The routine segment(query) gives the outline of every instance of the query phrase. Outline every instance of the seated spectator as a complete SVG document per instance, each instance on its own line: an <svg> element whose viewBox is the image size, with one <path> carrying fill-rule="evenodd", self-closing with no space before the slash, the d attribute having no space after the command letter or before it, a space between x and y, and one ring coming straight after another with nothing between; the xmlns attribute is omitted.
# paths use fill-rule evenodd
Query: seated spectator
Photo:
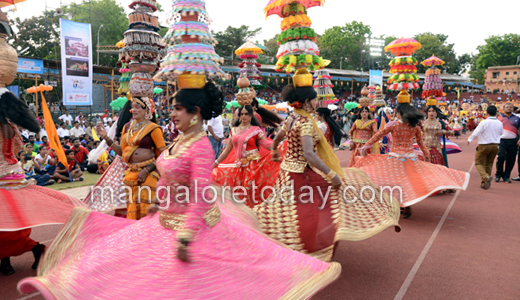
<svg viewBox="0 0 520 300"><path fill-rule="evenodd" d="M35 180L37 185L42 186L46 186L51 185L55 183L51 178L49 174L41 175L36 174L35 170L39 168L35 161L35 157L33 157L29 154L23 152L20 156L21 161L20 161L25 174L25 178L28 180L32 179Z"/></svg>
<svg viewBox="0 0 520 300"><path fill-rule="evenodd" d="M25 154L28 154L32 156L32 157L36 157L37 153L33 151L33 145L29 143L27 143L24 148Z"/></svg>
<svg viewBox="0 0 520 300"><path fill-rule="evenodd" d="M44 148L41 148L40 153L35 157L34 161L36 162L35 167L36 167L35 172L39 175L41 175L48 174L49 167L49 162L54 159L52 159L48 152L49 152L46 147L42 147ZM48 175L53 175L53 173L51 173Z"/></svg>
<svg viewBox="0 0 520 300"><path fill-rule="evenodd" d="M33 151L37 153L39 152L39 145L35 143L36 140L34 135L30 135L29 138L29 145L30 143L33 147Z"/></svg>
<svg viewBox="0 0 520 300"><path fill-rule="evenodd" d="M69 149L70 150L65 150L65 153L69 167L64 166L60 161L57 166L54 174L54 178L57 183L68 182L83 181L84 179L82 176L83 174L74 158L74 151Z"/></svg>
<svg viewBox="0 0 520 300"><path fill-rule="evenodd" d="M71 140L72 146L71 150L75 151L74 152L74 158L75 160L78 164L81 170L81 171L85 171L88 164L88 157L89 151L81 145L79 139L75 137Z"/></svg>

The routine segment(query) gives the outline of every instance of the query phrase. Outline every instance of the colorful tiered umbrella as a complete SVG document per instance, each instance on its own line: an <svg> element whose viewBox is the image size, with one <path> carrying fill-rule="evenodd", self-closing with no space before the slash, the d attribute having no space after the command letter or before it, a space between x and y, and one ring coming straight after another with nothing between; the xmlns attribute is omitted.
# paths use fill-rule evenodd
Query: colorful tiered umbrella
<svg viewBox="0 0 520 300"><path fill-rule="evenodd" d="M424 66L429 66L427 67L435 66L439 66L445 64L445 62L439 58L433 55L431 57L420 63Z"/></svg>
<svg viewBox="0 0 520 300"><path fill-rule="evenodd" d="M26 1L27 0L0 0L0 8L12 5Z"/></svg>
<svg viewBox="0 0 520 300"><path fill-rule="evenodd" d="M283 11L283 7L290 4L297 3L303 5L306 9L317 6L321 6L324 4L325 0L270 0L268 4L264 9L266 16L267 17L275 14L283 18L283 17L287 17L289 15L284 15Z"/></svg>
<svg viewBox="0 0 520 300"><path fill-rule="evenodd" d="M421 44L412 38L401 38L392 42L384 48L386 52L390 52L396 56L410 55L414 52L420 49L421 49Z"/></svg>
<svg viewBox="0 0 520 300"><path fill-rule="evenodd" d="M264 52L258 46L248 40L247 42L235 51L235 54L239 56L247 52L252 52L255 54L261 54Z"/></svg>

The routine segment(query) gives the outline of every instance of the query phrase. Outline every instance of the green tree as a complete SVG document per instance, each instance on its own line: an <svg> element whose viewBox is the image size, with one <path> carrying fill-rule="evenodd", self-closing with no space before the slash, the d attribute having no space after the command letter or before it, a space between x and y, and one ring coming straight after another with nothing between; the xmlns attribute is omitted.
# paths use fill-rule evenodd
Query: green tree
<svg viewBox="0 0 520 300"><path fill-rule="evenodd" d="M231 58L233 53L237 49L249 39L253 38L261 32L261 28L250 30L249 26L243 25L239 28L230 26L224 31L215 33L216 32L212 32L214 37L219 43L215 46L215 50L218 55L222 57L227 57Z"/></svg>
<svg viewBox="0 0 520 300"><path fill-rule="evenodd" d="M449 74L453 74L459 72L459 66L454 50L454 44L448 44L446 40L447 40L448 36L443 34L434 34L429 32L416 35L414 38L416 40L421 44L422 48L415 52L415 56L419 62L417 68L419 73L424 73L428 68L419 63L423 61L434 55L442 60L446 63L443 67Z"/></svg>
<svg viewBox="0 0 520 300"><path fill-rule="evenodd" d="M19 18L14 19L12 24L17 30L17 40L11 39L10 42L16 49L20 50L28 48L22 55L38 58L56 60L61 59L60 35L59 30L59 16L54 16L55 11L49 11L36 16L23 20ZM90 20L91 26L94 63L97 63L96 58L98 30L102 23L104 27L100 30L100 45L114 45L123 38L123 34L128 28L128 19L123 7L117 4L115 0L97 0L90 3ZM71 12L73 21L89 23L89 4L84 3L63 7L65 14ZM113 66L117 63L118 57L114 55L100 54L100 65Z"/></svg>
<svg viewBox="0 0 520 300"><path fill-rule="evenodd" d="M361 68L366 70L369 66L364 61L368 60L368 49L369 49L365 35L371 35L371 29L369 25L365 25L361 22L354 21L351 23L346 23L345 26L335 26L326 30L323 36L318 38L318 45L320 49L322 57L332 61L329 67L331 68L354 69L358 70Z"/></svg>
<svg viewBox="0 0 520 300"><path fill-rule="evenodd" d="M265 51L266 61L270 63L271 64L275 64L276 62L276 55L280 47L277 42L277 37L278 39L279 34L276 34L274 37L268 40L264 40L263 43L267 50ZM259 63L261 63L260 61L259 59Z"/></svg>
<svg viewBox="0 0 520 300"><path fill-rule="evenodd" d="M476 47L479 52L476 63L479 70L484 70L491 66L497 66L516 65L517 57L520 56L520 34L507 34L502 36L492 36L485 40L487 44Z"/></svg>

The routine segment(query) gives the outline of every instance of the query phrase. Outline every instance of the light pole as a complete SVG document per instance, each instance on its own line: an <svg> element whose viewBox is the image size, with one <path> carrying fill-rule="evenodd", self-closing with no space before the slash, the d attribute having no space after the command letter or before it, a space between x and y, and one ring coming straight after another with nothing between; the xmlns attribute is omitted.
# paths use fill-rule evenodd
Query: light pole
<svg viewBox="0 0 520 300"><path fill-rule="evenodd" d="M98 30L97 43L97 64L99 67L99 41L100 31L104 26L105 25L101 24Z"/></svg>

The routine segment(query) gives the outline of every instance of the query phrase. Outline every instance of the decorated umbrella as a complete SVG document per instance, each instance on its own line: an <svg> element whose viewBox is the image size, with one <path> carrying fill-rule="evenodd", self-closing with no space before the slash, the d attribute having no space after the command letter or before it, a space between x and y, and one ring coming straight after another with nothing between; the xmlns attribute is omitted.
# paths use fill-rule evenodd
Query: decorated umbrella
<svg viewBox="0 0 520 300"><path fill-rule="evenodd" d="M410 55L414 52L420 49L421 49L421 44L412 38L401 38L392 42L384 48L386 52L390 52L395 55L397 56L401 56Z"/></svg>
<svg viewBox="0 0 520 300"><path fill-rule="evenodd" d="M422 64L422 65L430 67L433 66L439 66L444 64L446 63L439 58L433 55L431 57L420 63Z"/></svg>
<svg viewBox="0 0 520 300"><path fill-rule="evenodd" d="M329 108L332 112L333 111L338 109L338 106L333 104L329 104L328 106L328 110Z"/></svg>
<svg viewBox="0 0 520 300"><path fill-rule="evenodd" d="M306 9L317 6L322 6L326 0L296 0L298 1L292 0L270 0L268 4L264 9L266 17L275 14L281 17L286 17L290 15L290 11L283 10L283 7L290 4L300 5Z"/></svg>
<svg viewBox="0 0 520 300"><path fill-rule="evenodd" d="M0 8L12 5L26 1L27 0L0 0Z"/></svg>
<svg viewBox="0 0 520 300"><path fill-rule="evenodd" d="M252 52L255 54L262 54L263 52L257 45L253 43L248 40L248 41L235 51L235 54L239 56L247 52Z"/></svg>

